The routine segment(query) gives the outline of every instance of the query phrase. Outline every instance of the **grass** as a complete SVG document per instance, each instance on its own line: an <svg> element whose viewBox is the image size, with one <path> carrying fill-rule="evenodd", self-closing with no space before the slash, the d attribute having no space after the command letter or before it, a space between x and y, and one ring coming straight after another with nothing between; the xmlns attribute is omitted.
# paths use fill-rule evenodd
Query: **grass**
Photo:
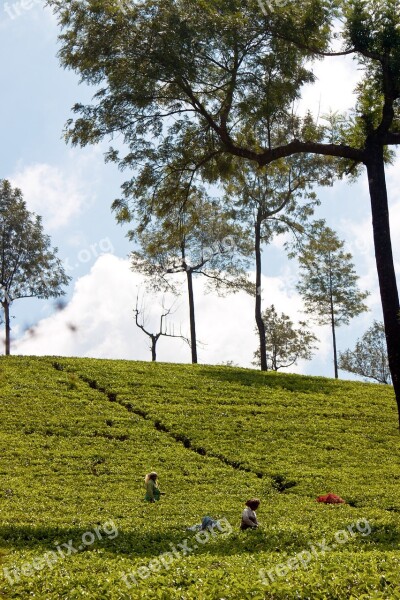
<svg viewBox="0 0 400 600"><path fill-rule="evenodd" d="M328 599L400 598L400 553L399 438L393 390L386 386L224 367L180 365L86 359L10 357L0 359L0 474L0 598L71 599L75 598L195 600ZM238 527L244 501L253 495L262 498L258 514L262 527L256 531L240 532ZM156 469L164 496L154 505L144 502L143 476ZM221 528L206 540L186 529L208 514L221 520ZM330 492L339 494L348 502L340 507L316 504L316 496Z"/></svg>

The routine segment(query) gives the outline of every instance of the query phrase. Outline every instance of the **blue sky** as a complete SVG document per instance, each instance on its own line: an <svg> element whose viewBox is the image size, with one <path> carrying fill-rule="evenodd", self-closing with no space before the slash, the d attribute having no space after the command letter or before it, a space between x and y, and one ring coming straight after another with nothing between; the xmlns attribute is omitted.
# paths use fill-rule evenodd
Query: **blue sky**
<svg viewBox="0 0 400 600"><path fill-rule="evenodd" d="M110 209L124 178L114 165L104 163L103 154L108 148L108 144L83 149L67 147L61 135L74 102L87 102L91 96L91 90L79 84L77 74L61 69L57 57L57 27L55 19L39 0L19 0L0 4L1 110L1 178L8 178L23 191L29 209L43 216L44 225L73 279L67 291L65 309L59 312L51 301L27 300L16 302L13 307L13 353L73 355L146 360L150 357L146 337L135 327L132 312L138 291L144 296L143 279L130 271L127 257L131 247L125 236L127 228L117 225ZM372 234L367 183L365 172L355 186L339 181L332 189L320 190L322 205L315 216L324 218L347 241L360 277L360 287L372 291L368 301L371 310L337 331L339 349L350 348L375 318L381 318L372 243ZM199 337L203 344L199 351L200 362L219 363L229 360L244 366L250 366L255 343L252 300L243 294L221 298L206 294L202 282L198 280L195 285ZM319 80L316 85L306 88L299 112L308 107L321 115L329 109L344 110L352 105L352 90L358 75L351 59L330 59L318 65ZM275 244L264 252L264 287L265 305L273 303L293 318L303 318L301 301L294 289L297 263L287 261L279 239ZM295 371L331 376L332 364L329 328L315 327L321 342L315 360L299 364ZM398 195L400 177L398 160L388 171L394 249L398 273L400 250L400 199ZM190 362L190 351L182 341L166 339L159 343L159 360ZM176 311L169 321L176 331L189 332L185 294L176 301ZM160 312L161 296L146 295L147 324L152 327ZM174 299L166 297L165 303L172 303Z"/></svg>

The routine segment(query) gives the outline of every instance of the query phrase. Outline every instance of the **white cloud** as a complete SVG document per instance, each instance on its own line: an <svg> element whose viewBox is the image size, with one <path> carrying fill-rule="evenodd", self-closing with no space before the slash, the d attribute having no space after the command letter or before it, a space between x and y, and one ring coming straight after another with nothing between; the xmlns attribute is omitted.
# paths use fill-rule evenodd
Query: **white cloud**
<svg viewBox="0 0 400 600"><path fill-rule="evenodd" d="M78 356L143 360L151 360L147 337L135 326L133 310L139 286L143 290L143 277L130 271L128 260L109 254L99 257L89 273L76 282L72 298L64 309L38 322L33 335L28 332L14 342L13 352L20 354ZM257 342L254 330L254 306L252 298L243 293L221 297L204 293L204 284L200 278L195 279L196 322L198 339L206 344L198 349L200 363L216 364L230 360L241 366L250 366ZM294 319L301 318L299 297L293 293L288 282L283 278L264 278L263 283L267 296L265 305L274 303L278 310L290 315ZM183 341L164 338L158 343L157 360L173 362L190 362L190 349ZM177 310L169 319L170 326L188 336L189 328L186 296L184 295L176 302ZM158 326L160 316L162 295L148 294L146 302L149 328ZM329 333L326 328L314 328L321 340L319 356L325 356L329 350ZM306 365L301 364L296 370L300 372L310 370ZM166 306L170 305L167 297Z"/></svg>
<svg viewBox="0 0 400 600"><path fill-rule="evenodd" d="M302 93L302 99L300 103L300 112L303 113L307 110L311 110L314 115L323 115L331 111L329 110L342 112L346 111L353 107L355 103L354 89L360 78L361 74L354 61L350 56L345 56L341 57L325 57L322 61L314 63L312 69L317 78L316 83L305 86Z"/></svg>
<svg viewBox="0 0 400 600"><path fill-rule="evenodd" d="M73 218L79 216L85 207L89 205L91 201L88 189L88 182L83 183L79 169L62 169L50 165L40 163L23 167L10 177L11 183L21 189L29 210L43 217L44 226L46 230L56 230L69 224Z"/></svg>

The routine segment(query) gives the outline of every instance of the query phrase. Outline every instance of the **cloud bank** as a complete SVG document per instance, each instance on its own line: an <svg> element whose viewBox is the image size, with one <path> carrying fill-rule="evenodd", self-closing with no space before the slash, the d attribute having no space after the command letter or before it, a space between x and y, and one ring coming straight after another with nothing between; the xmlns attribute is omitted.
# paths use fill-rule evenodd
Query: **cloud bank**
<svg viewBox="0 0 400 600"><path fill-rule="evenodd" d="M71 301L62 309L43 320L13 343L13 354L53 355L142 360L151 360L148 339L135 324L133 311L138 293L145 298L147 328L157 330L161 314L163 294L146 293L143 276L131 272L128 260L119 258L111 254L104 254L97 259L89 273L76 281ZM257 344L254 319L254 307L252 298L243 292L223 297L205 293L205 287L200 277L195 279L196 322L198 338L202 343L199 347L199 363L218 364L229 361L241 366L250 367ZM299 297L291 290L291 280L289 275L287 281L283 278L262 277L267 304L274 303L278 310L290 315L294 320L301 318ZM169 362L191 362L190 347L180 339L162 338L158 343L157 360ZM185 293L175 302L176 310L168 319L170 330L189 336L188 310ZM314 328L321 340L319 355L325 355L329 350L329 330ZM164 299L165 307L173 304L173 297L166 295ZM302 362L295 371L302 372L306 367Z"/></svg>

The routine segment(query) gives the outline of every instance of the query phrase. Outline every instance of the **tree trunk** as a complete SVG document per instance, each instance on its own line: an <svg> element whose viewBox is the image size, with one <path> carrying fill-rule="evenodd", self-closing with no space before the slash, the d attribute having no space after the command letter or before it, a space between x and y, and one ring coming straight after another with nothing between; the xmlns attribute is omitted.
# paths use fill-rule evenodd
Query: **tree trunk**
<svg viewBox="0 0 400 600"><path fill-rule="evenodd" d="M257 212L257 216L255 226L255 248L256 270L256 287L255 310L255 318L259 335L260 359L261 371L268 371L266 353L266 342L265 325L262 316L262 306L261 283L261 228L262 220L261 209L259 208Z"/></svg>
<svg viewBox="0 0 400 600"><path fill-rule="evenodd" d="M5 324L5 353L6 355L10 355L10 319L9 302L5 299L3 303L4 312Z"/></svg>
<svg viewBox="0 0 400 600"><path fill-rule="evenodd" d="M197 349L196 338L195 315L194 299L193 288L193 279L191 270L186 270L187 277L188 291L189 305L190 325L191 345L192 363L197 365Z"/></svg>
<svg viewBox="0 0 400 600"><path fill-rule="evenodd" d="M333 343L334 363L334 371L335 379L338 379L338 366L337 357L336 338L335 331L334 318L332 321L332 335Z"/></svg>
<svg viewBox="0 0 400 600"><path fill-rule="evenodd" d="M333 300L332 279L332 275L331 270L329 274L330 288L330 304L331 322L332 336L333 344L334 366L334 370L335 378L338 379L338 369L337 354L336 339L335 326L334 311Z"/></svg>
<svg viewBox="0 0 400 600"><path fill-rule="evenodd" d="M151 350L152 356L152 361L155 362L156 360L156 345L158 340L157 340L156 336L151 336L152 344Z"/></svg>
<svg viewBox="0 0 400 600"><path fill-rule="evenodd" d="M386 339L388 355L388 360L397 403L400 427L400 313L399 298L393 259L390 231L389 213L383 154L383 148L377 145L371 147L366 165L367 169L371 202L373 230L375 253Z"/></svg>
<svg viewBox="0 0 400 600"><path fill-rule="evenodd" d="M333 309L333 307L332 306L331 313L331 321L332 335L333 345L334 365L334 370L335 378L338 379L338 372L337 351L336 342L335 325Z"/></svg>

